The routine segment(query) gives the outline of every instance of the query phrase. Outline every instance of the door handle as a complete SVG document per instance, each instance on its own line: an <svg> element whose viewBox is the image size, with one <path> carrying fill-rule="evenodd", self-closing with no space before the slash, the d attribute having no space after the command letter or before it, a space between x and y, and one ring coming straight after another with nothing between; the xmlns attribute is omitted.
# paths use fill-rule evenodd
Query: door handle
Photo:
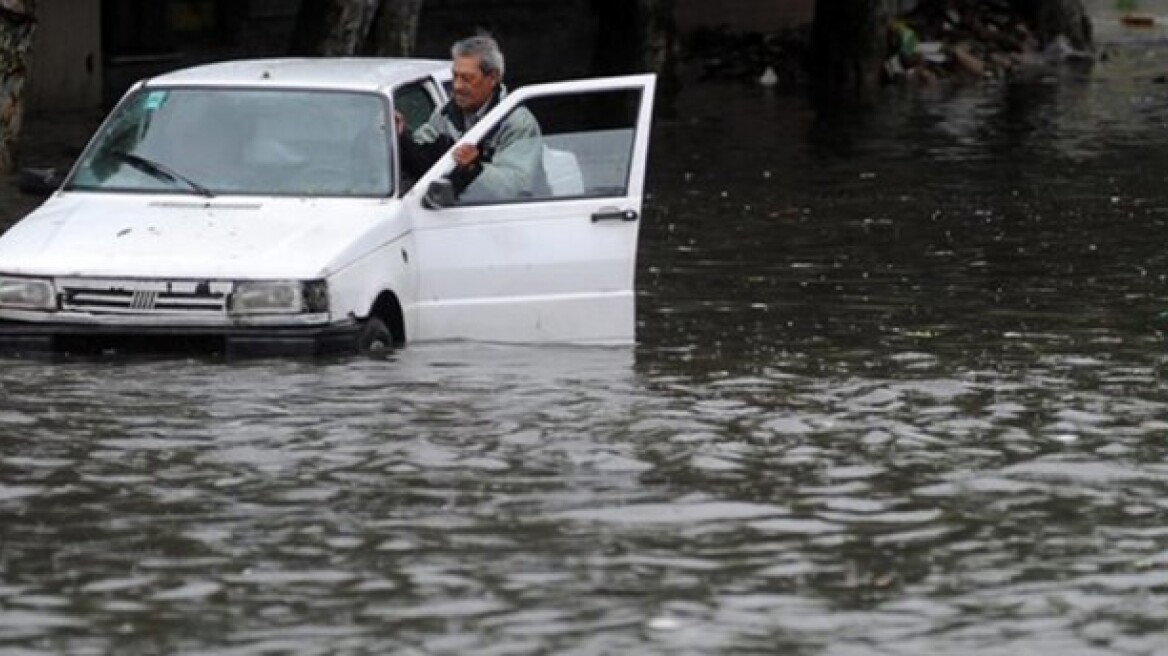
<svg viewBox="0 0 1168 656"><path fill-rule="evenodd" d="M594 213L591 218L593 223L604 221L617 221L632 222L638 220L639 216L637 212L633 210L623 210L606 208Z"/></svg>

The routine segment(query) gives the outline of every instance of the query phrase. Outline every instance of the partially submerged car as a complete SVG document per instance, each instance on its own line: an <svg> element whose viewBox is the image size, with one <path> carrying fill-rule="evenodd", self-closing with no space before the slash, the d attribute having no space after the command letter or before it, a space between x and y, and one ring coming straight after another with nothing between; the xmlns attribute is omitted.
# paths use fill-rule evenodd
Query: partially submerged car
<svg viewBox="0 0 1168 656"><path fill-rule="evenodd" d="M455 166L450 152L416 181L402 175L394 126L395 111L414 129L448 99L449 62L421 60L357 59L284 59L219 63L166 74L136 84L111 113L55 193L0 238L0 344L10 350L42 350L120 340L128 344L156 339L204 340L228 352L295 353L374 349L412 341L464 339L506 342L620 344L634 341L634 272L655 82L651 75L559 82L515 89L461 140L477 144L512 111L525 106L539 121L547 185L508 197L452 196L445 180Z"/></svg>

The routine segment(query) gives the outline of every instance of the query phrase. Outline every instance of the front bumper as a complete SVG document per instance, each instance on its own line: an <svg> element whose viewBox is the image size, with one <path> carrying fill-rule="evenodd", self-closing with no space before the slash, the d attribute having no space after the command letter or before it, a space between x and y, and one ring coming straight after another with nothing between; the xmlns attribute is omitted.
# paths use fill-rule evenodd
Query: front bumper
<svg viewBox="0 0 1168 656"><path fill-rule="evenodd" d="M131 352L204 352L238 356L315 355L352 352L356 347L359 324L353 321L316 326L141 326L52 323L0 320L0 353L17 354Z"/></svg>

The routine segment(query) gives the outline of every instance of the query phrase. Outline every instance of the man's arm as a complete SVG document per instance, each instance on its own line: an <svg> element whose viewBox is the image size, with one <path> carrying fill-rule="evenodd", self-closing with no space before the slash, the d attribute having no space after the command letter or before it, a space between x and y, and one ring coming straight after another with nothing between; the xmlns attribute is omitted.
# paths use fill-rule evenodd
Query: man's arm
<svg viewBox="0 0 1168 656"><path fill-rule="evenodd" d="M405 125L404 118L396 117L401 165L405 173L412 178L417 179L430 169L455 142L454 138L439 129L445 119L441 113L442 109L437 109L426 122L411 134Z"/></svg>
<svg viewBox="0 0 1168 656"><path fill-rule="evenodd" d="M542 159L542 142L540 129L533 115L523 107L515 111L501 126L493 153L483 153L478 160L468 167L461 167L455 172L464 171L471 181L466 193L472 198L504 200L528 197L535 193L537 176L541 173Z"/></svg>

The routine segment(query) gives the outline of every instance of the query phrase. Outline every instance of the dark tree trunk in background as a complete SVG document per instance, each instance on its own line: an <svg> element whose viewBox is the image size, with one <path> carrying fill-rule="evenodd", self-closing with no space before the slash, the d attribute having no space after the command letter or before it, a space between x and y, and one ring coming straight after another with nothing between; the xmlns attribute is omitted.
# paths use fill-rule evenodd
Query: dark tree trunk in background
<svg viewBox="0 0 1168 656"><path fill-rule="evenodd" d="M319 47L327 30L327 23L332 0L301 0L294 24L289 50L289 54L295 56L314 56L319 54Z"/></svg>
<svg viewBox="0 0 1168 656"><path fill-rule="evenodd" d="M360 54L370 33L375 14L380 4L380 0L302 0L293 32L291 54L302 56L351 56Z"/></svg>
<svg viewBox="0 0 1168 656"><path fill-rule="evenodd" d="M644 70L639 51L639 2L626 0L591 0L593 14L597 17L597 33L592 68L593 74L600 76L622 74Z"/></svg>
<svg viewBox="0 0 1168 656"><path fill-rule="evenodd" d="M591 10L597 21L597 33L592 66L592 73L598 76L617 75L641 72L653 72L658 74L658 108L668 111L678 90L676 45L677 33L674 18L676 0L591 0Z"/></svg>
<svg viewBox="0 0 1168 656"><path fill-rule="evenodd" d="M861 100L869 96L878 87L880 71L885 54L885 31L887 20L881 0L817 0L815 9L811 48L812 83L821 98L838 98Z"/></svg>
<svg viewBox="0 0 1168 656"><path fill-rule="evenodd" d="M412 56L416 51L417 33L423 0L382 0L376 14L366 50L368 53L379 56L402 57Z"/></svg>
<svg viewBox="0 0 1168 656"><path fill-rule="evenodd" d="M1075 49L1087 51L1094 49L1091 21L1086 13L1082 0L1014 0L1013 4L1027 21L1035 27L1038 38L1045 44L1049 44L1062 34Z"/></svg>
<svg viewBox="0 0 1168 656"><path fill-rule="evenodd" d="M0 0L0 173L9 173L15 166L15 149L20 132L23 114L23 92L26 81L31 52L32 40L36 25L34 0Z"/></svg>
<svg viewBox="0 0 1168 656"><path fill-rule="evenodd" d="M675 50L677 35L675 20L676 0L637 0L641 15L640 30L640 38L642 57L646 69L657 73L664 78L674 75L676 62Z"/></svg>

